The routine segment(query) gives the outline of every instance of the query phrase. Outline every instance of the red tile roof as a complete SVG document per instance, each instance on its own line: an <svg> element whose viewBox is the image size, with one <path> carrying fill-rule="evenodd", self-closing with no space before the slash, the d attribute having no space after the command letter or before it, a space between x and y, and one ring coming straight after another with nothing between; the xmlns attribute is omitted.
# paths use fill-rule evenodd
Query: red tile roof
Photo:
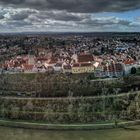
<svg viewBox="0 0 140 140"><path fill-rule="evenodd" d="M56 58L51 58L48 64L53 64L57 63L58 59Z"/></svg>
<svg viewBox="0 0 140 140"><path fill-rule="evenodd" d="M79 55L78 58L78 62L81 63L86 62L90 62L94 61L94 59L92 55L88 54L83 54L85 55Z"/></svg>
<svg viewBox="0 0 140 140"><path fill-rule="evenodd" d="M75 63L74 62L73 67L79 67L81 65L79 63Z"/></svg>
<svg viewBox="0 0 140 140"><path fill-rule="evenodd" d="M104 71L113 72L119 72L123 71L123 66L121 64L117 63L116 64L112 64L108 66L106 66L104 67Z"/></svg>
<svg viewBox="0 0 140 140"><path fill-rule="evenodd" d="M74 63L73 66L74 67L88 67L93 65L90 63L80 63L82 64L78 63Z"/></svg>
<svg viewBox="0 0 140 140"><path fill-rule="evenodd" d="M23 64L24 71L25 70L32 70L34 66L34 65Z"/></svg>
<svg viewBox="0 0 140 140"><path fill-rule="evenodd" d="M39 57L38 56L37 61L47 61L49 59L44 57L43 57Z"/></svg>
<svg viewBox="0 0 140 140"><path fill-rule="evenodd" d="M83 63L82 62L81 67L87 67L92 66L91 63Z"/></svg>
<svg viewBox="0 0 140 140"><path fill-rule="evenodd" d="M123 63L127 65L131 64L135 64L135 61L133 60L128 60L130 59L126 60L123 62Z"/></svg>

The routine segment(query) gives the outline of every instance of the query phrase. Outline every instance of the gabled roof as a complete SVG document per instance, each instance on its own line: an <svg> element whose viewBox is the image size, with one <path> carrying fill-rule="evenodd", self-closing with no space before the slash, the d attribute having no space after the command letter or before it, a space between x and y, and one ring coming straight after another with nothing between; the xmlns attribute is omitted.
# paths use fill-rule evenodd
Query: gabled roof
<svg viewBox="0 0 140 140"><path fill-rule="evenodd" d="M74 63L73 66L74 67L88 67L93 65L90 63L80 63L82 64L78 63Z"/></svg>
<svg viewBox="0 0 140 140"><path fill-rule="evenodd" d="M107 66L104 67L104 71L113 72L119 72L123 71L123 67L122 64L118 63L114 63L116 64L111 64Z"/></svg>
<svg viewBox="0 0 140 140"><path fill-rule="evenodd" d="M83 63L82 62L81 67L87 67L92 66L91 63Z"/></svg>
<svg viewBox="0 0 140 140"><path fill-rule="evenodd" d="M123 61L124 64L128 65L132 64L135 64L135 61L130 59Z"/></svg>
<svg viewBox="0 0 140 140"><path fill-rule="evenodd" d="M49 59L45 57L39 57L38 56L37 61L47 61Z"/></svg>
<svg viewBox="0 0 140 140"><path fill-rule="evenodd" d="M84 55L79 55L78 58L78 62L81 63L86 62L90 62L94 61L94 59L92 55L88 54L82 54Z"/></svg>
<svg viewBox="0 0 140 140"><path fill-rule="evenodd" d="M22 67L23 65L24 70L32 70L34 66L34 65L23 64Z"/></svg>
<svg viewBox="0 0 140 140"><path fill-rule="evenodd" d="M49 64L53 64L57 63L58 59L57 58L53 58L53 56L48 63Z"/></svg>
<svg viewBox="0 0 140 140"><path fill-rule="evenodd" d="M74 62L73 67L79 67L80 66L79 63L75 63Z"/></svg>

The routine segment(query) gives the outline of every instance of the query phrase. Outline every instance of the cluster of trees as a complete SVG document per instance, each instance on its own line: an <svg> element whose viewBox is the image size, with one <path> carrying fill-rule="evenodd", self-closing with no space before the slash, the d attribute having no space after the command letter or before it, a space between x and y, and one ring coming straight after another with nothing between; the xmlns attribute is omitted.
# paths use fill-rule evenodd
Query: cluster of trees
<svg viewBox="0 0 140 140"><path fill-rule="evenodd" d="M131 120L140 119L140 111L139 113L140 105L140 93L134 93L124 96L119 96L115 95L111 97L106 96L105 98L103 97L88 97L72 98L68 98L38 99L24 99L0 98L0 117L4 119L28 120L33 121L41 121L49 123L94 123L100 121L113 121L117 119L118 120Z"/></svg>
<svg viewBox="0 0 140 140"><path fill-rule="evenodd" d="M118 94L124 92L128 92L134 90L139 90L140 88L140 78L135 76L136 77L126 77L118 80L108 81L100 81L102 80L92 81L90 79L90 75L76 75L56 74L43 74L37 73L39 74L24 74L4 75L0 75L0 92L3 92L4 97L5 96L10 96L21 95L21 97L23 92L26 97L26 93L31 96L38 97L67 97L71 96L75 97L88 96L98 96L103 95Z"/></svg>

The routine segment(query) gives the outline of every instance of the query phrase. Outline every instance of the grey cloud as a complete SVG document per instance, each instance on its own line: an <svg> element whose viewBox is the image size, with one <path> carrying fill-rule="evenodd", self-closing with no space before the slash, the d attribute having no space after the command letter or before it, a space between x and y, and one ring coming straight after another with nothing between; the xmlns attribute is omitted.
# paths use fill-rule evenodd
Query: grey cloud
<svg viewBox="0 0 140 140"><path fill-rule="evenodd" d="M0 15L0 20L5 18L4 17L3 15Z"/></svg>
<svg viewBox="0 0 140 140"><path fill-rule="evenodd" d="M16 7L29 7L41 10L43 9L46 10L50 9L53 10L66 10L70 12L90 13L95 12L114 12L127 11L136 9L140 8L140 1L138 0L132 0L134 1L128 0L0 0L0 4L12 5Z"/></svg>
<svg viewBox="0 0 140 140"><path fill-rule="evenodd" d="M115 1L111 0L0 0L0 4L4 4L0 8L0 28L7 29L13 29L15 28L21 30L19 29L26 30L37 30L35 29L42 30L55 30L59 29L60 30L81 31L85 30L86 31L111 31L115 30L118 31L122 29L126 29L130 30L132 29L136 30L137 27L137 30L140 26L139 22L139 18L138 17L136 22L123 19L115 17L95 17L99 14L92 14L90 13L99 12L105 12L114 11L118 12L122 11L126 11L139 8L140 6L140 1L138 0L133 1L123 0L119 0Z"/></svg>
<svg viewBox="0 0 140 140"><path fill-rule="evenodd" d="M20 13L11 14L10 17L11 20L23 20L27 18L28 18L29 14L24 12L20 12Z"/></svg>
<svg viewBox="0 0 140 140"><path fill-rule="evenodd" d="M22 20L27 19L32 21L33 22L37 22L35 21L39 22L49 19L63 21L82 21L82 20L90 18L91 14L83 13L76 13L68 12L64 10L62 11L58 10L54 10L42 11L26 8L17 8L15 9L11 7L9 8L5 8L4 10L4 8L0 10L1 12L1 16L0 18L4 18L8 20Z"/></svg>
<svg viewBox="0 0 140 140"><path fill-rule="evenodd" d="M135 21L140 21L140 16L135 18L137 20Z"/></svg>
<svg viewBox="0 0 140 140"><path fill-rule="evenodd" d="M102 17L98 18L98 17L91 18L91 16L87 16L86 18L78 21L69 21L61 20L63 21L51 19L45 20L44 21L42 20L38 21L38 17L37 19L36 17L37 20L34 21L36 21L34 25L38 25L38 24L43 26L48 25L51 27L61 27L62 29L66 27L72 28L75 29L81 29L79 30L83 29L81 28L94 30L95 28L106 29L106 27L109 31L109 28L112 28L115 30L120 27L121 28L123 27L128 28L132 27L133 22L131 21L126 20L114 17ZM114 26L116 28L113 28Z"/></svg>
<svg viewBox="0 0 140 140"><path fill-rule="evenodd" d="M28 22L24 21L20 20L22 21L8 21L4 24L11 27L17 27L15 28L20 27L32 26L32 24Z"/></svg>
<svg viewBox="0 0 140 140"><path fill-rule="evenodd" d="M17 10L10 8L5 15L5 22L7 25L11 25L17 27L25 27L30 26L32 29L32 26L38 26L42 27L46 26L53 27L59 27L63 28L67 27L72 28L89 28L93 29L97 27L101 27L121 26L130 27L130 24L132 27L132 23L130 21L123 19L122 19L115 17L94 17L90 15L92 14L73 13L65 11L58 11L54 10L48 11L35 11L31 9L15 9ZM6 13L6 10L5 12L2 13Z"/></svg>
<svg viewBox="0 0 140 140"><path fill-rule="evenodd" d="M90 18L90 14L86 14L76 13L72 13L65 11L44 11L46 12L42 11L43 12L40 12L34 16L36 16L36 18L41 19L51 19L65 21L80 21L87 18Z"/></svg>
<svg viewBox="0 0 140 140"><path fill-rule="evenodd" d="M96 17L94 18L87 19L85 20L80 22L79 24L90 26L98 26L113 25L119 25L124 26L128 26L132 23L130 21L118 18L114 17L105 17L107 18L102 17L98 18Z"/></svg>
<svg viewBox="0 0 140 140"><path fill-rule="evenodd" d="M28 18L29 16L30 15L37 12L35 12L35 11L27 9L15 9L17 10L13 9L10 9L6 11L5 9L5 12L3 16L8 19L11 20L23 20Z"/></svg>

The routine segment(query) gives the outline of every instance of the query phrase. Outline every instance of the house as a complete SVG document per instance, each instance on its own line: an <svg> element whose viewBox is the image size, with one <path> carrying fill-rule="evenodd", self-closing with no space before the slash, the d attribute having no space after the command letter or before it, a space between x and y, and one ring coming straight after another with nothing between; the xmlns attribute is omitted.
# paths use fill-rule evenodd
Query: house
<svg viewBox="0 0 140 140"><path fill-rule="evenodd" d="M118 63L112 62L110 64L106 64L104 67L104 71L106 76L109 77L120 77L124 75L124 69L122 63Z"/></svg>
<svg viewBox="0 0 140 140"><path fill-rule="evenodd" d="M29 55L28 58L28 64L30 65L34 65L35 63L35 56L31 55Z"/></svg>
<svg viewBox="0 0 140 140"><path fill-rule="evenodd" d="M136 61L135 61L132 59L128 59L124 61L123 62L123 66L125 73L125 75L127 75L131 73L132 66L133 67L137 68L135 67L137 67Z"/></svg>
<svg viewBox="0 0 140 140"><path fill-rule="evenodd" d="M48 61L48 58L46 57L37 57L36 60L37 63L44 63Z"/></svg>
<svg viewBox="0 0 140 140"><path fill-rule="evenodd" d="M93 62L94 60L93 56L90 54L81 54L77 55L75 53L72 57L72 60L76 63L84 63Z"/></svg>
<svg viewBox="0 0 140 140"><path fill-rule="evenodd" d="M97 66L99 67L95 67L95 69L94 73L95 77L101 78L106 77L104 69L104 66L100 64L100 65Z"/></svg>
<svg viewBox="0 0 140 140"><path fill-rule="evenodd" d="M53 66L48 66L47 69L49 73L55 72L54 71L54 70Z"/></svg>
<svg viewBox="0 0 140 140"><path fill-rule="evenodd" d="M95 69L93 65L90 63L85 63L79 64L81 63L75 63L74 65L73 63L72 70L73 75L74 74L87 73L93 73Z"/></svg>
<svg viewBox="0 0 140 140"><path fill-rule="evenodd" d="M77 63L78 61L78 55L77 54L73 54L71 58L72 58L72 61Z"/></svg>
<svg viewBox="0 0 140 140"><path fill-rule="evenodd" d="M86 62L90 63L94 61L94 59L92 55L88 54L81 54L83 55L78 55L78 58L77 59L78 63L88 63Z"/></svg>
<svg viewBox="0 0 140 140"><path fill-rule="evenodd" d="M72 73L72 68L70 64L64 64L66 65L62 65L63 74L64 73Z"/></svg>
<svg viewBox="0 0 140 140"><path fill-rule="evenodd" d="M54 68L54 71L57 72L62 72L62 63L56 63L53 68Z"/></svg>
<svg viewBox="0 0 140 140"><path fill-rule="evenodd" d="M38 72L44 73L47 72L48 68L47 70L45 66L40 67L42 68L38 68Z"/></svg>
<svg viewBox="0 0 140 140"><path fill-rule="evenodd" d="M34 65L33 70L33 72L40 72L45 73L47 70L45 66L43 65Z"/></svg>
<svg viewBox="0 0 140 140"><path fill-rule="evenodd" d="M33 73L34 71L33 72L34 65L24 64L23 63L22 68L24 73Z"/></svg>
<svg viewBox="0 0 140 140"><path fill-rule="evenodd" d="M28 56L24 56L23 58L22 56L23 63L29 64L28 63L28 58L29 60Z"/></svg>
<svg viewBox="0 0 140 140"><path fill-rule="evenodd" d="M54 67L56 64L58 60L56 59L58 58L53 58L52 56L52 58L48 60L48 61L44 63L44 65L46 68L49 67Z"/></svg>
<svg viewBox="0 0 140 140"><path fill-rule="evenodd" d="M45 48L41 48L41 47L37 49L36 52L38 56L44 56L48 54L48 52Z"/></svg>

